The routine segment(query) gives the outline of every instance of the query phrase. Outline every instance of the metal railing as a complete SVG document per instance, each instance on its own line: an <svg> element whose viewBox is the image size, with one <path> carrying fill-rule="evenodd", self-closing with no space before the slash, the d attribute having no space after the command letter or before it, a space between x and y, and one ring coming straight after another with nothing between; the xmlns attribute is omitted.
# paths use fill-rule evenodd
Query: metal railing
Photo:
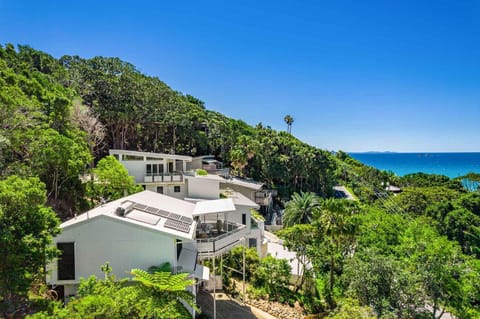
<svg viewBox="0 0 480 319"><path fill-rule="evenodd" d="M208 225L213 226L210 231L211 232L206 231L205 234L206 234L210 237L204 238L199 238L197 237L197 242L202 243L217 241L227 237L241 230L246 228L246 225L233 223L231 222L223 222L222 225L222 229L226 229L226 231L220 234L221 230L216 236L216 233L211 231L216 229L216 223L202 223L197 226L197 235L202 233L198 230L202 228L202 225Z"/></svg>
<svg viewBox="0 0 480 319"><path fill-rule="evenodd" d="M149 173L145 174L144 178L144 182L152 182L150 183L157 182L183 182L183 173L179 172L171 172L169 173Z"/></svg>

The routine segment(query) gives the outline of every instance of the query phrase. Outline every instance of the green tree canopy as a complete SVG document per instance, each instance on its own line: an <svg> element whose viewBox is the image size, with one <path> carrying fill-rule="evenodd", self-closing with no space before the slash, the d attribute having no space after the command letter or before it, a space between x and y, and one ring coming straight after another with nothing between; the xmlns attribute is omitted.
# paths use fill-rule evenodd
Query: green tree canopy
<svg viewBox="0 0 480 319"><path fill-rule="evenodd" d="M0 310L5 313L11 313L15 311L21 301L25 300L29 289L33 281L40 279L45 276L44 267L56 254L56 249L50 245L53 236L59 233L59 220L50 208L45 207L46 199L44 184L37 178L31 178L23 179L16 176L11 176L0 182Z"/></svg>
<svg viewBox="0 0 480 319"><path fill-rule="evenodd" d="M141 186L136 185L133 177L128 175L128 172L124 166L113 156L107 156L98 162L97 166L93 171L95 177L94 180L90 181L87 186L87 192L90 197L97 202L103 200L111 201L142 190Z"/></svg>

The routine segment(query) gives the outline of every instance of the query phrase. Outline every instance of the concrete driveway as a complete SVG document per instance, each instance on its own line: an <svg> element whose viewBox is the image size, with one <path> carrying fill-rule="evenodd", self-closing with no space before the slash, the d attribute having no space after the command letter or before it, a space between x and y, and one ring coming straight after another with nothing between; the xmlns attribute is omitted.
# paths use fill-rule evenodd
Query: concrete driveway
<svg viewBox="0 0 480 319"><path fill-rule="evenodd" d="M217 299L216 302L216 319L236 319L240 318L245 319L276 319L276 318L256 308L246 305L242 305L231 299L223 292L216 292ZM200 291L197 295L197 303L203 313L213 319L213 294L205 291Z"/></svg>

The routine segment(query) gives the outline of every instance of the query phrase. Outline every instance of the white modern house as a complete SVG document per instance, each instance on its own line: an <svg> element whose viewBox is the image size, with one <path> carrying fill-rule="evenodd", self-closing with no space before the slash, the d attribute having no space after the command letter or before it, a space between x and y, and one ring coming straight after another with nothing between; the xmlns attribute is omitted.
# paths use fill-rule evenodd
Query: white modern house
<svg viewBox="0 0 480 319"><path fill-rule="evenodd" d="M81 278L87 278L92 275L99 277L103 275L99 267L108 261L113 269L113 274L118 278L131 277L130 270L134 268L147 269L152 266L157 266L167 262L171 264L174 271L187 272L199 280L209 280L208 268L197 264L196 233L197 229L194 212L196 205L192 203L148 191L144 191L100 206L80 215L61 224L62 233L54 238L53 243L61 252L60 258L48 265L49 273L47 283L55 287L60 294L67 297L75 294ZM230 202L230 208L234 205Z"/></svg>
<svg viewBox="0 0 480 319"><path fill-rule="evenodd" d="M256 247L260 254L263 240L264 222L252 219L250 209L259 209L263 204L271 205L271 194L263 196L263 184L235 178L226 178L221 163L215 160L210 155L194 157L179 155L113 149L108 152L116 158L128 171L129 175L133 176L137 185L142 185L144 189L163 194L194 203L209 200L224 198L231 198L235 206L234 212L224 212L203 217L202 222L210 229L216 230L217 221L228 222L222 230L228 230L229 236L241 238L250 247ZM216 242L216 254L225 253L231 245L219 250L224 244ZM198 168L211 172L206 175L199 175L195 172ZM213 238L201 238L205 248L207 242L212 245ZM213 256L212 253L199 253L199 256ZM241 228L242 232L232 231ZM240 225L234 229L233 224ZM263 197L257 200L260 193ZM206 235L199 233L200 237Z"/></svg>
<svg viewBox="0 0 480 319"><path fill-rule="evenodd" d="M171 264L175 272L188 272L199 281L210 280L208 269L200 264L205 259L221 256L235 246L254 241L263 234L260 227L253 227L250 218L250 209L258 206L240 194L233 193L227 194L224 198L208 199L190 198L180 199L147 190L102 205L67 221L61 224L62 233L55 237L53 243L61 252L60 258L48 265L49 272L47 283L56 288L60 296L67 297L75 295L80 279L95 275L99 278L103 275L99 267L108 261L113 269L113 273L118 279L130 277L129 271L134 268L147 269L152 266L157 266L167 262Z"/></svg>

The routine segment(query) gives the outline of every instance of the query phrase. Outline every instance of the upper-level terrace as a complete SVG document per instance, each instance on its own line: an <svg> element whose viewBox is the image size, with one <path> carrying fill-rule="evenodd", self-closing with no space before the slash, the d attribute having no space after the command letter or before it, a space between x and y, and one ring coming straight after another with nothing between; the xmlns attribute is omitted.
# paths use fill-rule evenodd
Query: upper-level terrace
<svg viewBox="0 0 480 319"><path fill-rule="evenodd" d="M125 167L128 171L130 175L134 176L135 182L143 184L148 183L184 183L184 175L187 170L188 164L192 162L192 157L188 156L169 154L144 152L124 150L113 150L109 150L110 155L115 156Z"/></svg>
<svg viewBox="0 0 480 319"><path fill-rule="evenodd" d="M201 259L217 256L226 252L235 246L242 243L242 239L249 233L249 228L247 222L248 216L241 217L242 224L239 221L235 205L231 199L219 199L217 200L203 201L197 202L193 215L197 221L196 232L196 237L198 256Z"/></svg>

